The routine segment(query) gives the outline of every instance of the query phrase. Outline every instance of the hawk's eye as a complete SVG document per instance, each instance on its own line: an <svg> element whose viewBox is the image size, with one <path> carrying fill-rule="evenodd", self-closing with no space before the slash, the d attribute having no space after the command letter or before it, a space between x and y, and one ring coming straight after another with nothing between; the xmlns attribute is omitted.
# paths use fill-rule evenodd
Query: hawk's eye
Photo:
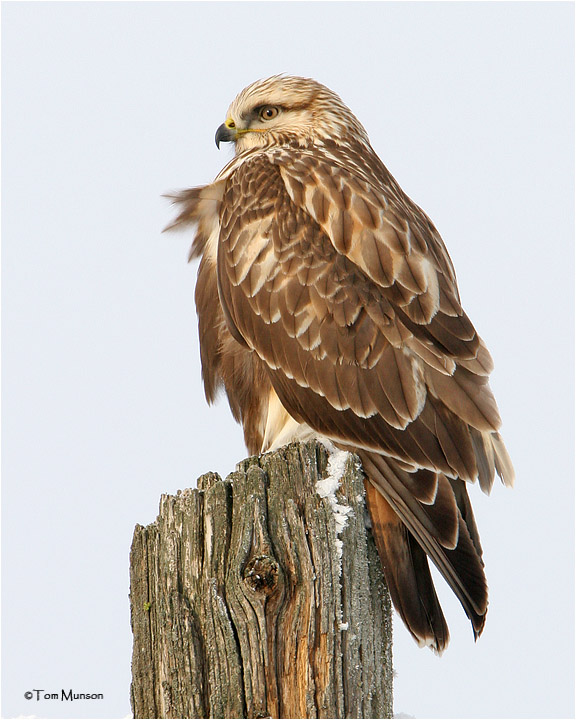
<svg viewBox="0 0 576 720"><path fill-rule="evenodd" d="M278 115L279 111L278 107L272 106L265 106L260 109L259 114L260 119L264 121L268 121L274 119Z"/></svg>

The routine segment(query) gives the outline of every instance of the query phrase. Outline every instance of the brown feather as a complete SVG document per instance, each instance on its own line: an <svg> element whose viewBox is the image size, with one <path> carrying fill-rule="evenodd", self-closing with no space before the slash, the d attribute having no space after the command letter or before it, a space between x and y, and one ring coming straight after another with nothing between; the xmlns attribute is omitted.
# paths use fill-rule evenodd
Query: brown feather
<svg viewBox="0 0 576 720"><path fill-rule="evenodd" d="M370 480L398 514L407 527L435 564L461 602L466 613L472 622L475 634L479 635L483 629L487 607L487 588L482 559L471 538L471 534L459 510L457 511L458 523L456 548L442 547L436 532L444 527L448 490L442 497L442 506L437 514L435 505L429 506L420 505L406 489L401 480L402 472L381 456L361 452L360 456L364 467ZM456 496L452 495L455 504Z"/></svg>
<svg viewBox="0 0 576 720"><path fill-rule="evenodd" d="M454 269L443 242L430 219L407 197L373 150L363 127L335 94L310 79L279 77L257 82L240 93L228 111L244 132L237 134L237 154L212 184L172 195L180 213L169 228L196 227L190 258L201 257L196 290L203 377L207 399L213 401L220 386L225 388L234 417L243 423L247 447L254 453L313 431L360 455L368 478L366 488L376 541L394 603L414 638L441 653L448 641L448 632L430 575L427 556L433 561L461 601L477 636L482 630L488 604L480 541L465 483L478 479L482 491L490 492L496 472L508 486L515 479L511 461L497 430L501 420L487 380L493 361L461 306ZM276 104L282 110L264 132L250 132L254 106Z"/></svg>
<svg viewBox="0 0 576 720"><path fill-rule="evenodd" d="M372 531L381 560L387 583L394 605L413 637L420 646L430 646L438 655L443 652L449 641L449 631L435 591L425 554L410 534L397 515L371 482L365 481L367 498L372 524Z"/></svg>

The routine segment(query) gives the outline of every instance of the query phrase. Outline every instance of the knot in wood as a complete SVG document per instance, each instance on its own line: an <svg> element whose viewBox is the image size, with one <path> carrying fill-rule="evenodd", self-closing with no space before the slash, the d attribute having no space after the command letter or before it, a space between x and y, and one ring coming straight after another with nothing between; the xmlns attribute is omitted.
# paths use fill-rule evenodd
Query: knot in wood
<svg viewBox="0 0 576 720"><path fill-rule="evenodd" d="M246 566L243 573L243 577L248 586L256 593L268 595L275 591L278 581L279 568L277 563L270 555L262 555L253 558Z"/></svg>

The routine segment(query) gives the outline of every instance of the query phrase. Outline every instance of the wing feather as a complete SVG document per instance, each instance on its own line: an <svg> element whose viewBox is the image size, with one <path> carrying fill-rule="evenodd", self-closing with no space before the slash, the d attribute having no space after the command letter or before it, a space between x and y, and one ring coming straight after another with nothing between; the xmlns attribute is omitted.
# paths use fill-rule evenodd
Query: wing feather
<svg viewBox="0 0 576 720"><path fill-rule="evenodd" d="M370 481L369 498L377 543L396 605L415 638L441 652L448 641L448 632L431 580L426 555L431 558L459 598L478 636L482 630L488 602L479 537L464 481L478 480L482 490L489 493L497 472L507 485L513 482L513 467L499 434L500 417L487 380L493 361L461 306L453 267L440 236L427 216L408 199L375 155L329 143L312 147L272 147L234 160L212 186L187 190L173 198L183 207L172 227L193 223L197 229L190 257L202 256L196 292L204 383L208 400L213 400L220 384L225 386L234 416L243 421L247 445L254 452L278 440L269 421L267 397L288 413L278 425L281 434L289 417L347 448L358 451Z"/></svg>
<svg viewBox="0 0 576 720"><path fill-rule="evenodd" d="M360 458L371 480L398 514L440 571L454 591L472 622L476 635L483 630L488 601L487 588L481 555L472 538L478 534L472 517L470 530L458 506L457 498L446 478L442 498L431 505L423 505L415 499L406 484L403 471L381 456L360 452ZM457 530L454 534L454 515L457 519ZM458 494L465 490L462 482ZM469 503L465 507L465 511L471 512Z"/></svg>
<svg viewBox="0 0 576 720"><path fill-rule="evenodd" d="M449 260L443 257L443 245L435 245L432 253L420 242L421 228L411 229L371 187L356 178L349 183L346 174L302 155L297 162L279 167L266 156L258 156L240 166L226 191L226 205L222 218L218 260L222 301L237 332L279 378L288 411L292 411L296 395L311 391L326 403L322 412L334 413L340 423L344 411L353 410L345 422L357 425L353 437L372 447L386 437L385 446L402 461L422 462L425 467L472 479L479 475L469 428L494 431L500 425L497 409L484 375L490 360L473 327L459 306ZM302 419L320 432L333 423L313 422L312 412L301 407ZM363 438L367 430L361 421L369 419L372 439ZM457 435L464 444L460 450L452 439Z"/></svg>

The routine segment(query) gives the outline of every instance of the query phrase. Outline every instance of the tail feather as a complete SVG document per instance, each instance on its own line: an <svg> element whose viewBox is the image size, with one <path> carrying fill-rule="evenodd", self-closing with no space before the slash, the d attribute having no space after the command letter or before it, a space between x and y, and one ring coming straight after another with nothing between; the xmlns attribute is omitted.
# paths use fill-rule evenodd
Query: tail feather
<svg viewBox="0 0 576 720"><path fill-rule="evenodd" d="M390 592L395 606L410 631L420 644L429 645L440 653L448 641L448 634L429 571L427 556L431 559L457 596L472 624L475 637L479 636L484 626L488 602L487 585L483 567L481 546L474 518L464 482L439 475L439 487L445 488L433 504L424 504L416 499L408 489L417 479L418 471L410 473L396 466L393 460L374 453L359 452L368 480L368 501L373 522L375 537L383 565L389 565L385 576L392 586ZM457 524L455 542L446 542L454 520L454 513ZM431 627L433 638L430 642ZM405 475L410 475L409 483Z"/></svg>
<svg viewBox="0 0 576 720"><path fill-rule="evenodd" d="M372 523L373 533L392 600L395 607L412 636L420 646L429 646L438 654L442 654L449 641L449 631L437 597L431 576L426 555L380 493L370 482L365 483Z"/></svg>

